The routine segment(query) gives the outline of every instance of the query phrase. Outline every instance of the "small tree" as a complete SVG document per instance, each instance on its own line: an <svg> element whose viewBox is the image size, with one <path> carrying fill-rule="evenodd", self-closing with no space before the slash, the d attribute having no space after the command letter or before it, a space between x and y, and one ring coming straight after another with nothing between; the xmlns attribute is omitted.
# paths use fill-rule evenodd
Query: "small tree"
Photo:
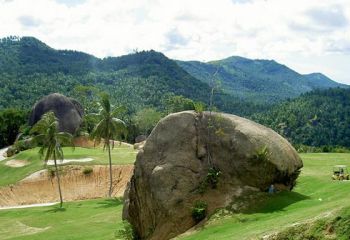
<svg viewBox="0 0 350 240"><path fill-rule="evenodd" d="M116 118L119 114L125 110L122 106L114 109L112 109L109 99L109 97L107 94L103 94L100 101L101 109L98 115L100 120L92 132L90 136L95 140L95 143L100 143L103 139L103 145L104 143L103 149L108 149L109 163L110 178L109 197L113 196L112 195L112 183L113 179L112 174L111 149L111 145L114 147L114 140L111 144L111 140L118 139L122 134L126 134L126 124L120 119Z"/></svg>
<svg viewBox="0 0 350 240"><path fill-rule="evenodd" d="M152 130L161 118L162 116L162 114L155 109L153 108L144 108L136 113L133 117L134 122L135 120L136 125L141 133L144 134L148 135Z"/></svg>
<svg viewBox="0 0 350 240"><path fill-rule="evenodd" d="M53 112L48 112L42 116L41 120L38 121L33 127L30 132L32 134L38 134L34 136L32 141L34 145L40 146L39 155L44 157L45 164L50 159L48 158L53 158L55 167L55 174L57 178L58 189L60 198L60 207L62 209L63 201L60 183L60 178L58 169L57 164L57 159L63 160L64 158L63 152L62 145L69 145L73 146L72 139L72 135L68 133L62 132L58 132L58 121Z"/></svg>

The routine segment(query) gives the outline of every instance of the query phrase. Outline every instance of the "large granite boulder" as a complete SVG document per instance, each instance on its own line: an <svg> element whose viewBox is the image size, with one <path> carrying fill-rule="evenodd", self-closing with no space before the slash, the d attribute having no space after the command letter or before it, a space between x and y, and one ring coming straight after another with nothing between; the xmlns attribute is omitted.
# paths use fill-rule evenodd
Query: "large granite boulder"
<svg viewBox="0 0 350 240"><path fill-rule="evenodd" d="M32 126L41 119L42 115L49 111L53 111L58 119L59 123L59 131L62 131L74 134L79 127L82 121L82 117L84 113L83 108L79 102L74 99L65 96L57 93L54 93L44 97L36 103L32 109L31 115L28 123Z"/></svg>
<svg viewBox="0 0 350 240"><path fill-rule="evenodd" d="M288 190L294 186L302 166L302 162L294 148L282 137L272 130L249 120L234 115L213 113L198 113L187 111L169 115L159 122L148 138L144 148L138 153L133 175L124 196L125 200L123 212L123 218L129 221L134 227L141 239L169 239L182 233L196 224L192 216L192 208L198 200L206 203L208 216L218 208L228 206L246 194L260 194L274 184ZM217 182L207 177L213 172L218 173Z"/></svg>

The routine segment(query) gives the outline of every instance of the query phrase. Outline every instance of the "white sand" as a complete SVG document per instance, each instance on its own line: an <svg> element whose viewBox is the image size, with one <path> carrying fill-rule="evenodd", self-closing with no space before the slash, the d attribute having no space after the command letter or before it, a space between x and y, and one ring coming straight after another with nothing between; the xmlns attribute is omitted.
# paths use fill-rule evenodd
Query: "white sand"
<svg viewBox="0 0 350 240"><path fill-rule="evenodd" d="M6 148L0 149L0 161L5 160L6 159L4 155L6 152L8 148L7 146Z"/></svg>
<svg viewBox="0 0 350 240"><path fill-rule="evenodd" d="M55 202L51 203L42 203L38 204L22 205L15 206L5 207L0 207L0 210L15 209L25 208L36 207L51 206L56 204L59 202Z"/></svg>
<svg viewBox="0 0 350 240"><path fill-rule="evenodd" d="M59 160L57 160L57 164L59 165L64 164L71 162L89 162L95 160L92 158L83 158L79 159L64 159L63 161ZM54 160L48 160L47 163L47 165L51 165L50 166L54 165Z"/></svg>

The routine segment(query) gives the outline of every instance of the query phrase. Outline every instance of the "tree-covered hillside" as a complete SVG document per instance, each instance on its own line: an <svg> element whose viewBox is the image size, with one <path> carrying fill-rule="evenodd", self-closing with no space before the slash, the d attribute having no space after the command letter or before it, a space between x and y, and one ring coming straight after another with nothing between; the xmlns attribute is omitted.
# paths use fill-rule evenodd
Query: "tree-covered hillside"
<svg viewBox="0 0 350 240"><path fill-rule="evenodd" d="M193 76L203 81L208 83L214 74L216 79L220 81L225 92L247 100L258 102L264 102L268 104L279 102L284 99L296 97L303 93L316 89L323 89L337 87L348 87L332 80L320 73L315 73L306 75L302 75L272 60L255 60L239 57L230 57L226 59L206 63L195 61L176 61L180 66Z"/></svg>
<svg viewBox="0 0 350 240"><path fill-rule="evenodd" d="M287 138L294 144L302 144L310 146L337 146L335 145L350 147L350 89L344 89L337 88L325 90L316 90L312 92L303 94L302 96L275 106L275 107L265 113L253 115L253 119L264 125L268 126Z"/></svg>
<svg viewBox="0 0 350 240"><path fill-rule="evenodd" d="M171 95L184 97L207 104L211 89L209 85L195 78L178 66L175 61L169 59L161 53L153 51L144 51L119 57L110 57L102 59L80 52L63 50L55 50L35 38L29 37L11 37L0 40L0 109L12 107L29 108L40 98L50 93L57 92L70 96L76 97L76 88L82 85L93 87L100 91L109 92L113 103L124 105L134 112L148 106L164 109L164 101ZM241 115L247 115L262 108L258 105L249 103L222 91L216 91L214 101L217 107L224 111L231 112Z"/></svg>

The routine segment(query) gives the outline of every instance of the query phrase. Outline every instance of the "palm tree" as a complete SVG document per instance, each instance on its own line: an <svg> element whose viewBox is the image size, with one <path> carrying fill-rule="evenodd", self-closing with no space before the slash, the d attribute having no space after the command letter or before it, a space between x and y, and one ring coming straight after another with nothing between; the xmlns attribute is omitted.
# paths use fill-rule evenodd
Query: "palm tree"
<svg viewBox="0 0 350 240"><path fill-rule="evenodd" d="M109 197L113 196L112 195L112 183L113 179L112 174L111 149L111 144L114 149L114 140L119 138L122 134L126 134L126 126L125 122L115 117L125 110L125 108L119 107L112 109L109 99L109 96L106 94L102 94L100 104L101 108L99 114L97 114L100 120L97 124L93 130L91 134L91 138L95 140L95 143L99 143L103 140L103 149L108 149L109 163L110 180L109 193Z"/></svg>
<svg viewBox="0 0 350 240"><path fill-rule="evenodd" d="M40 146L39 153L41 157L44 156L45 163L47 163L48 159L53 158L55 167L55 174L57 178L58 189L60 198L60 208L62 208L63 202L62 194L61 190L59 173L57 165L57 159L63 160L64 156L63 155L62 145L68 145L73 146L72 139L72 135L68 133L64 132L58 132L58 121L53 112L52 111L43 115L41 119L34 125L30 132L32 134L38 134L34 136L32 141L35 145Z"/></svg>

